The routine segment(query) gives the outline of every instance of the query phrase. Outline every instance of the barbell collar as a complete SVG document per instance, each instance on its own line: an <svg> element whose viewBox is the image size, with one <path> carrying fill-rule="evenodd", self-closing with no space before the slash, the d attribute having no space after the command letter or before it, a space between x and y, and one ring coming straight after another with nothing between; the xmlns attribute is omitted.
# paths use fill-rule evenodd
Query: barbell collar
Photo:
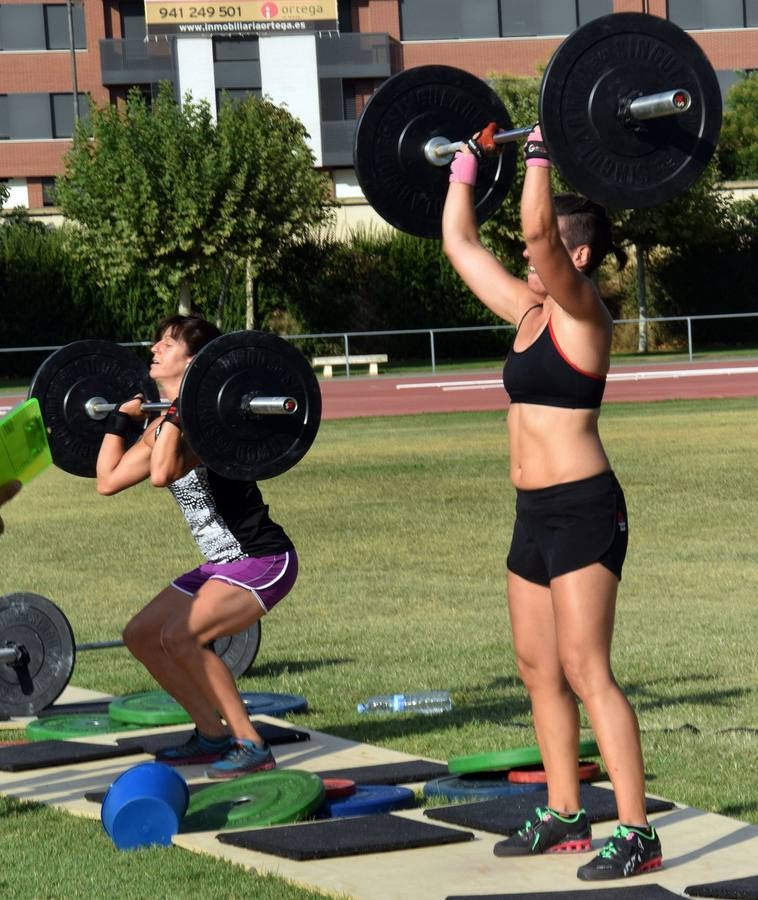
<svg viewBox="0 0 758 900"><path fill-rule="evenodd" d="M243 412L259 415L290 415L296 412L299 404L295 398L286 396L270 397L262 397L254 396L249 398L244 398L241 408ZM119 404L109 402L102 397L92 397L85 404L85 411L90 418L97 420L102 420L111 412L117 408ZM143 402L140 407L142 412L165 411L172 405L170 401L156 401L154 402Z"/></svg>
<svg viewBox="0 0 758 900"><path fill-rule="evenodd" d="M628 108L630 116L636 120L647 120L685 113L690 109L692 102L691 94L687 91L682 89L676 89L639 97L631 101Z"/></svg>

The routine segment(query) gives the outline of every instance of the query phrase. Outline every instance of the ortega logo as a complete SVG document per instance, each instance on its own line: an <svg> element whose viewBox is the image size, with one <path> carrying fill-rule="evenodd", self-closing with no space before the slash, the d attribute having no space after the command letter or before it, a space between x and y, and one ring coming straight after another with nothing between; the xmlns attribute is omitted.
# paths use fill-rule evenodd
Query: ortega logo
<svg viewBox="0 0 758 900"><path fill-rule="evenodd" d="M262 5L261 10L262 14L265 19L272 19L277 17L279 13L279 8L275 3L271 2L267 2Z"/></svg>

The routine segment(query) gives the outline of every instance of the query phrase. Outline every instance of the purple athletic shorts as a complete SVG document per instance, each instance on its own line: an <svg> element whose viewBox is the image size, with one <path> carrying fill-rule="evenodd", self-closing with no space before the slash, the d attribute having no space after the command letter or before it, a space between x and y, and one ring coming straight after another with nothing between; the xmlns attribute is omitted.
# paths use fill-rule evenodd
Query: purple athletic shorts
<svg viewBox="0 0 758 900"><path fill-rule="evenodd" d="M288 594L295 582L298 571L298 557L294 549L280 554L263 557L248 557L229 563L206 563L180 576L172 582L172 586L189 595L193 595L210 579L220 580L250 590L265 611L269 611Z"/></svg>

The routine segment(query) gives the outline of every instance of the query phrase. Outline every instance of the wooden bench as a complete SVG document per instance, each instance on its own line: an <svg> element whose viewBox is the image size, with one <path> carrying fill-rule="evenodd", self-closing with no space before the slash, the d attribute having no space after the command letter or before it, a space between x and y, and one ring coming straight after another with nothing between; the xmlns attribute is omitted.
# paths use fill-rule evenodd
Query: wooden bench
<svg viewBox="0 0 758 900"><path fill-rule="evenodd" d="M369 369L369 375L378 375L378 365L388 363L388 354L376 354L352 355L347 356L330 356L316 357L311 360L314 367L323 367L323 377L333 377L333 366L346 366L349 360L350 367L357 366L368 365Z"/></svg>

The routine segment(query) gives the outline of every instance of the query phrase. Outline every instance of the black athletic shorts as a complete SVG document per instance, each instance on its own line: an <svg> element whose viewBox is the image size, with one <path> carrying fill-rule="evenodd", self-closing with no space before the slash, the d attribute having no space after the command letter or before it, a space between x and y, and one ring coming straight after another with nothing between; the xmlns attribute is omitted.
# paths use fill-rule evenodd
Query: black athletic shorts
<svg viewBox="0 0 758 900"><path fill-rule="evenodd" d="M516 517L510 551L507 558L507 569L528 581L548 587L553 578L598 562L610 569L620 579L628 541L627 513L623 492L613 472L607 471L589 478L534 490L517 490Z"/></svg>

